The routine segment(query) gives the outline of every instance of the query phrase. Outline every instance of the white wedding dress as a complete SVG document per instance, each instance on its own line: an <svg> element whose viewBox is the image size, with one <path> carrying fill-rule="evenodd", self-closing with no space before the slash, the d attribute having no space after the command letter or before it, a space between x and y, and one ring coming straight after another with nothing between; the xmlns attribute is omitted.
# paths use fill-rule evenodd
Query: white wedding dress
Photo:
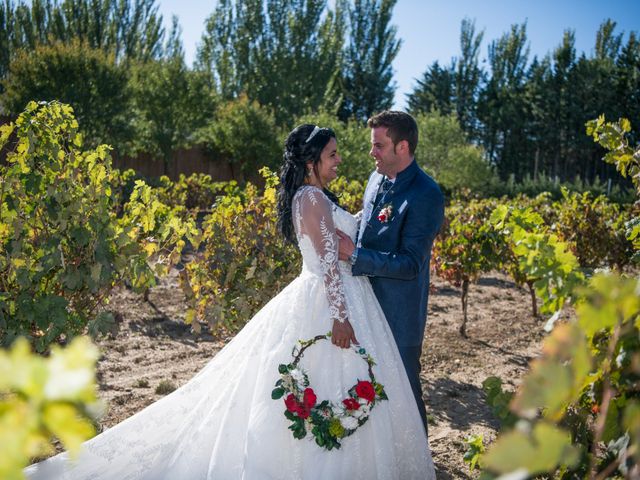
<svg viewBox="0 0 640 480"><path fill-rule="evenodd" d="M336 227L355 238L357 223L353 216L336 206L317 188L303 185L293 199L293 216L304 265L301 274L276 296L187 384L133 416L86 442L78 459L72 462L65 452L24 470L27 477L33 479L115 480L140 479L203 480L338 479L435 479L434 467L416 404L391 332L367 279L351 276L349 264L338 261ZM384 385L389 400L377 402L367 422L352 435L341 440L341 449L328 451L317 446L311 434L300 440L294 438L284 415L284 400L272 400L271 391L279 378L278 364L291 362L291 350L299 339L307 339L331 331L334 318L348 318L360 343L374 358L376 380ZM322 340L307 350L299 365L306 369L319 402L324 399L339 403L358 379L368 379L367 364L350 349L342 349Z"/></svg>

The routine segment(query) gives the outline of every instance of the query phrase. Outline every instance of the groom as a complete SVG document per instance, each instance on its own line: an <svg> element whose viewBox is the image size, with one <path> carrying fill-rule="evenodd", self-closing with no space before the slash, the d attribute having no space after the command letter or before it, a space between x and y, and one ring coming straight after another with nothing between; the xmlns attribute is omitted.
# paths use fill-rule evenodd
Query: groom
<svg viewBox="0 0 640 480"><path fill-rule="evenodd" d="M429 286L429 267L432 245L442 223L444 215L444 198L436 182L417 165L414 155L418 140L418 129L415 120L407 113L396 111L384 111L367 120L371 133L371 155L375 160L376 169L370 176L364 195L362 216L356 246L346 234L340 233L339 259L351 262L353 275L364 275L368 276L394 336L424 424L427 430L426 414L419 377L421 353L426 321Z"/></svg>

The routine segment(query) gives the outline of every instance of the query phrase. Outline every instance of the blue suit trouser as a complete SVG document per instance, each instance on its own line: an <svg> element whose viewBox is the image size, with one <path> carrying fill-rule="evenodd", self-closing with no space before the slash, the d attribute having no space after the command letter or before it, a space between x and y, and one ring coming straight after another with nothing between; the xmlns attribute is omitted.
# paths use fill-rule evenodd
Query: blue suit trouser
<svg viewBox="0 0 640 480"><path fill-rule="evenodd" d="M406 371L418 408L426 432L428 432L426 409L423 399L423 395L419 376L421 368L420 362L420 358L422 350L421 346L399 346L398 349Z"/></svg>

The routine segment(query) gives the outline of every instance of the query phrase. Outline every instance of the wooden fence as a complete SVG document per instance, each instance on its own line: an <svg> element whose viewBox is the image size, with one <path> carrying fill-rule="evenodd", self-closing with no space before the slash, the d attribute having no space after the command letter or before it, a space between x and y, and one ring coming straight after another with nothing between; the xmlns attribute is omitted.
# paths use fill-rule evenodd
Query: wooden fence
<svg viewBox="0 0 640 480"><path fill-rule="evenodd" d="M222 181L233 180L244 181L238 167L234 170L228 161L215 158L203 148L198 146L188 148L176 150L167 164L161 159L145 153L141 153L134 157L114 155L113 162L114 167L121 170L132 169L146 177L157 177L165 175L174 180L178 179L181 174L188 176L194 173L202 173L210 175L214 181Z"/></svg>

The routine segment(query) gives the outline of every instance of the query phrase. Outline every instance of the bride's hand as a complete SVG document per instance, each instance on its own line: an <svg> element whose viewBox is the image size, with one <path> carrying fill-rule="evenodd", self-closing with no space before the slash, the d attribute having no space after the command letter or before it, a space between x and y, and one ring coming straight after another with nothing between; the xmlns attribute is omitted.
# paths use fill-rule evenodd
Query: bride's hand
<svg viewBox="0 0 640 480"><path fill-rule="evenodd" d="M331 339L333 344L339 347L344 348L349 348L351 343L359 344L355 336L355 333L348 319L343 322L334 319Z"/></svg>

